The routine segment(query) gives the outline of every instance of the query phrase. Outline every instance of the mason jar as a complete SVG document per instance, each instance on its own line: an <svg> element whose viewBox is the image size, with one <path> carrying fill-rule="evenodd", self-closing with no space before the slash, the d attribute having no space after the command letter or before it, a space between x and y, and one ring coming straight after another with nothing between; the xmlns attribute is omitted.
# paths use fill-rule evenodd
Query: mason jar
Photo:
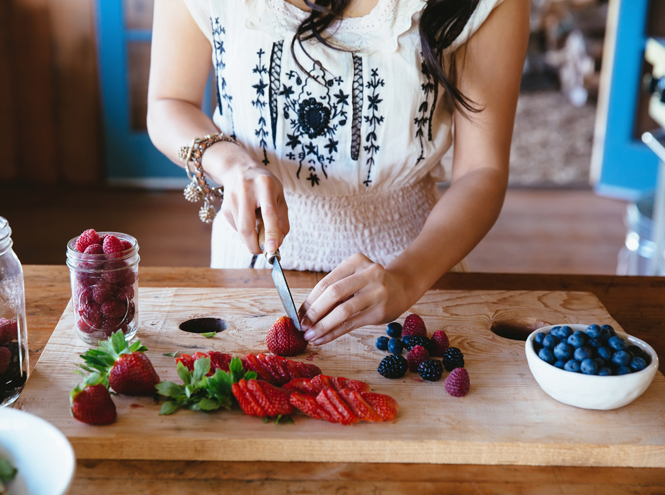
<svg viewBox="0 0 665 495"><path fill-rule="evenodd" d="M0 216L0 406L5 406L14 402L18 397L29 375L29 361L25 312L25 302L23 274L21 264L12 249L11 229L6 219Z"/></svg>
<svg viewBox="0 0 665 495"><path fill-rule="evenodd" d="M70 240L67 245L67 264L70 270L71 289L74 318L74 329L79 338L91 345L98 345L99 341L104 340L120 329L128 340L135 336L138 326L138 285L139 245L135 238L126 234L114 232L97 232L101 239L108 235L113 235L130 247L120 252L109 254L87 254L77 251L76 246L77 237Z"/></svg>

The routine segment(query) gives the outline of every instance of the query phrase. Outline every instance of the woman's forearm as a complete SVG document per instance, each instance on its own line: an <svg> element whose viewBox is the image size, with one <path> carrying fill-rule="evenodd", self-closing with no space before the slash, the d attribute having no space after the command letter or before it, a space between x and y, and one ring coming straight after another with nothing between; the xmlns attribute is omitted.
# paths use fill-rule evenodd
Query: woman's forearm
<svg viewBox="0 0 665 495"><path fill-rule="evenodd" d="M389 264L386 268L400 277L404 282L408 298L413 304L444 274L460 261L475 247L491 228L498 217L504 200L507 184L507 174L495 168L488 167L475 169L461 177L451 185L434 207L418 237L404 252Z"/></svg>

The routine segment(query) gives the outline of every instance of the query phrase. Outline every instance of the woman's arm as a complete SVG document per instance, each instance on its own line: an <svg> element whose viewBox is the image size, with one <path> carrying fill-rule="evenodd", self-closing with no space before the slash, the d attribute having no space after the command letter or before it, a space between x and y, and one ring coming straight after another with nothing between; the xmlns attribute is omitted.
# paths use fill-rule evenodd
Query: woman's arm
<svg viewBox="0 0 665 495"><path fill-rule="evenodd" d="M197 26L183 0L160 0L155 3L148 99L147 128L153 144L172 161L182 166L176 155L181 146L190 144L194 138L219 132L212 120L200 110L206 85L211 68L212 49L210 43ZM270 253L276 250L289 230L287 210L281 182L259 162L241 147L228 142L219 142L209 148L203 156L202 164L206 173L211 179L225 187L225 198L222 208L223 215L241 235L245 243L253 254L261 254L257 239L255 209L261 208L266 231L266 248Z"/></svg>
<svg viewBox="0 0 665 495"><path fill-rule="evenodd" d="M463 93L483 109L480 113L470 114L468 118L455 111L455 125L453 169L451 186L434 207L418 237L405 251L385 268L359 254L348 259L318 283L302 306L303 327L308 328L304 337L314 344L324 344L358 327L392 321L410 307L445 273L468 254L487 233L497 219L503 203L508 180L509 158L514 119L529 31L529 0L505 0L489 17L467 43L466 53L459 53L457 63L461 69L458 86Z"/></svg>

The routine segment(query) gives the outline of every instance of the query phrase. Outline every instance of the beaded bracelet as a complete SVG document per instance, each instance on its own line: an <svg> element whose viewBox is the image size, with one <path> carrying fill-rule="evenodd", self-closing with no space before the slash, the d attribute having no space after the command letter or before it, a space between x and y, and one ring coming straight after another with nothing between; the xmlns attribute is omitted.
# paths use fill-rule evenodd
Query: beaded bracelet
<svg viewBox="0 0 665 495"><path fill-rule="evenodd" d="M223 186L211 187L206 179L202 165L202 160L203 154L207 148L216 143L222 141L236 143L235 139L227 136L222 132L215 135L207 135L202 138L195 138L190 146L182 146L178 151L177 155L180 160L185 161L185 167L188 177L192 181L184 190L185 199L191 202L197 202L203 200L204 204L199 211L200 220L206 223L211 223L216 215L216 211L212 203L215 199L223 200ZM192 171L189 167L190 162L194 164L196 170Z"/></svg>

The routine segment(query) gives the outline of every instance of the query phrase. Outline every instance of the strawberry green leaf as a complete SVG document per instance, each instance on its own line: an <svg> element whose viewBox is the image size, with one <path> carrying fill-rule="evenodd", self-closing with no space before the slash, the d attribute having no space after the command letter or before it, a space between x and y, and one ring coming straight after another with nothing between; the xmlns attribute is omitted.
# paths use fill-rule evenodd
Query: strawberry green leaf
<svg viewBox="0 0 665 495"><path fill-rule="evenodd" d="M250 372L246 372L243 378L244 379L248 381L254 379L256 379L258 375L257 374L255 371L248 371Z"/></svg>
<svg viewBox="0 0 665 495"><path fill-rule="evenodd" d="M244 371L241 360L237 357L233 357L229 365L230 371L233 378L233 382L235 383L242 379L244 375Z"/></svg>
<svg viewBox="0 0 665 495"><path fill-rule="evenodd" d="M144 352L148 350L148 348L144 346L139 342L141 341L138 341L134 343L128 348L131 353L136 352Z"/></svg>
<svg viewBox="0 0 665 495"><path fill-rule="evenodd" d="M179 396L184 394L184 387L169 381L163 381L155 385L155 387L158 393L163 396L176 398Z"/></svg>
<svg viewBox="0 0 665 495"><path fill-rule="evenodd" d="M163 356L172 357L176 357L179 351L173 351L175 352L168 353L164 353Z"/></svg>
<svg viewBox="0 0 665 495"><path fill-rule="evenodd" d="M295 423L292 417L287 415L285 416L280 414L275 418L274 423L277 424L295 424Z"/></svg>
<svg viewBox="0 0 665 495"><path fill-rule="evenodd" d="M214 337L217 333L216 331L214 331L210 332L202 333L200 334L206 338L210 338Z"/></svg>
<svg viewBox="0 0 665 495"><path fill-rule="evenodd" d="M12 481L15 477L18 471L8 460L4 459L0 459L0 482L7 482Z"/></svg>
<svg viewBox="0 0 665 495"><path fill-rule="evenodd" d="M199 403L199 407L204 411L211 411L219 409L222 405L216 400L207 398L203 398Z"/></svg>
<svg viewBox="0 0 665 495"><path fill-rule="evenodd" d="M180 406L177 402L171 401L166 401L162 406L159 414L162 415L168 415L172 414L178 410Z"/></svg>
<svg viewBox="0 0 665 495"><path fill-rule="evenodd" d="M191 376L189 370L181 363L183 362L178 362L177 365L177 373L178 375L182 380L185 385L187 385L192 382L191 381Z"/></svg>
<svg viewBox="0 0 665 495"><path fill-rule="evenodd" d="M207 358L197 359L194 363L194 369L193 378L194 382L200 381L208 373L210 369L211 361L209 357L205 357Z"/></svg>

